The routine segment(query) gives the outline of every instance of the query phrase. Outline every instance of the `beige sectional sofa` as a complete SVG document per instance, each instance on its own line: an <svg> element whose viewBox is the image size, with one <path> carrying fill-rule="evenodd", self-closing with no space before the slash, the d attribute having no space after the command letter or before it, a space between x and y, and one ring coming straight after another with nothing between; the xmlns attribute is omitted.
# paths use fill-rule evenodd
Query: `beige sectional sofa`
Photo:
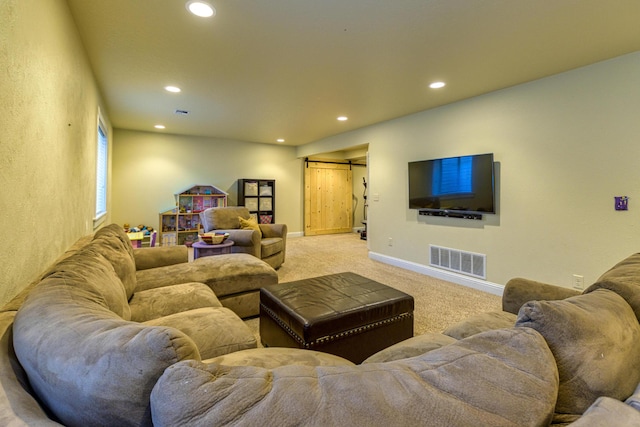
<svg viewBox="0 0 640 427"><path fill-rule="evenodd" d="M170 366L154 386L151 405L154 423L159 426L216 425L306 425L310 426L351 425L386 426L392 425L459 426L541 426L549 425L604 426L640 426L640 344L640 254L635 254L616 265L583 293L523 279L513 279L506 287L502 304L506 311L475 316L438 334L416 336L375 354L358 366L296 366L295 360L275 361L261 355L262 349L244 350L218 363L186 360ZM188 378L192 386L186 392L179 378Z"/></svg>
<svg viewBox="0 0 640 427"><path fill-rule="evenodd" d="M640 390L635 389L640 381L640 254L633 255L606 273L583 293L516 278L507 284L503 300L503 312L477 315L438 334L422 334L385 349L358 365L336 356L306 350L275 348L255 348L255 340L235 313L225 307L211 287L225 288L218 257L186 268L175 254L157 252L178 271L184 283L163 282L157 273L147 277L143 270L132 271L129 259L134 256L137 267L155 267L148 251L137 259L115 227L108 227L70 249L33 287L0 311L0 425L23 426L69 425L160 426L269 425L331 426L347 425L504 426L542 426L551 424L583 426L640 425ZM234 256L240 262L249 255L235 254L222 263L228 266ZM217 279L200 276L207 269L216 270ZM228 286L234 288L240 278L231 275ZM153 289L155 279L163 286Z"/></svg>
<svg viewBox="0 0 640 427"><path fill-rule="evenodd" d="M0 380L3 392L0 396L0 425L46 425L54 419L65 425L151 425L149 395L156 380L169 365L185 359L202 360L257 346L255 337L239 316L223 304L214 292L214 287L230 307L241 306L246 293L277 282L277 275L272 267L252 256L243 254L206 257L189 264L185 247L133 249L127 236L119 226L113 224L100 230L93 236L83 238L66 253L32 286L4 309L0 316L0 330L5 347L0 362ZM135 269L137 260L144 270Z"/></svg>

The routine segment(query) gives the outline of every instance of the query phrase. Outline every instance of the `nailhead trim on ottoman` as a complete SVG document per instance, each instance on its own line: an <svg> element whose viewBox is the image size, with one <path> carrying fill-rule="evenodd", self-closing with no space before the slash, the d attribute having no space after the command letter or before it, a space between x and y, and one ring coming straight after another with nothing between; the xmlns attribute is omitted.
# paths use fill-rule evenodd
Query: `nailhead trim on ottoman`
<svg viewBox="0 0 640 427"><path fill-rule="evenodd" d="M355 363L359 363L376 352L396 343L413 336L413 318L414 300L410 295L354 273L341 273L264 287L260 292L260 335L264 347L288 347L308 349L330 353L343 357Z"/></svg>

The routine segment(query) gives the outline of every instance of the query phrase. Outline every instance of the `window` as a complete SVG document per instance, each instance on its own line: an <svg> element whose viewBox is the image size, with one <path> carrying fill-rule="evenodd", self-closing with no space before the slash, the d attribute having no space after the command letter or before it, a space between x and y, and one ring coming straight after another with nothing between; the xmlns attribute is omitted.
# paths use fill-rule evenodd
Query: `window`
<svg viewBox="0 0 640 427"><path fill-rule="evenodd" d="M99 113L98 121L97 144L96 188L96 206L94 222L94 227L98 225L105 216L107 212L107 193L108 171L108 140L107 129Z"/></svg>
<svg viewBox="0 0 640 427"><path fill-rule="evenodd" d="M461 194L472 192L472 157L469 156L437 160L434 164L433 171L433 184L432 193L437 196Z"/></svg>

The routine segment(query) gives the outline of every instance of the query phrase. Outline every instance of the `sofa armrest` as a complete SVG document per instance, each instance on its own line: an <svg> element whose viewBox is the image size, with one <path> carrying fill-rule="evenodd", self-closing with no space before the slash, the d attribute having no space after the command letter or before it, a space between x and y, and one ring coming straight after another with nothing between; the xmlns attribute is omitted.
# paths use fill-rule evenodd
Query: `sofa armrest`
<svg viewBox="0 0 640 427"><path fill-rule="evenodd" d="M522 278L514 278L509 281L505 287L502 299L502 306L503 310L517 315L522 305L529 301L536 300L559 300L564 299L581 294L581 292L577 290L544 283Z"/></svg>
<svg viewBox="0 0 640 427"><path fill-rule="evenodd" d="M188 262L188 250L186 246L182 245L176 246L168 246L145 248L134 248L134 257L136 266L136 270L143 270Z"/></svg>
<svg viewBox="0 0 640 427"><path fill-rule="evenodd" d="M287 232L287 224L259 224L262 233L262 237L267 238L277 237L286 238Z"/></svg>
<svg viewBox="0 0 640 427"><path fill-rule="evenodd" d="M234 241L234 245L232 248L232 253L246 253L260 258L261 250L260 251L261 234L259 231L250 229L232 229L220 230L216 229L215 232L224 232L229 233L229 239Z"/></svg>
<svg viewBox="0 0 640 427"><path fill-rule="evenodd" d="M0 313L0 421L2 425L17 426L37 426L41 427L52 426L62 427L62 424L50 420L46 412L36 398L27 375L15 353L13 345L13 321L17 311L7 311Z"/></svg>

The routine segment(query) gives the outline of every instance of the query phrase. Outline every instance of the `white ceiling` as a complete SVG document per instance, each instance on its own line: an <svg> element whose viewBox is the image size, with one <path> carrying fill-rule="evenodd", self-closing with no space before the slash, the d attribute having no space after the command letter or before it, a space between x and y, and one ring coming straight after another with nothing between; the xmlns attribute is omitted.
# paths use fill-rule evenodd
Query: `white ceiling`
<svg viewBox="0 0 640 427"><path fill-rule="evenodd" d="M198 18L186 12L185 0L67 0L106 103L111 124L116 128L157 132L153 125L160 123L167 127L161 132L269 143L283 137L288 145L300 145L329 136L555 74L634 51L640 50L640 0L208 0L218 10L215 18ZM428 89L429 82L444 79L448 86L437 91ZM162 88L169 84L183 88L180 94L170 94ZM190 111L187 116L174 114L176 108ZM349 121L337 122L338 115L348 115Z"/></svg>

